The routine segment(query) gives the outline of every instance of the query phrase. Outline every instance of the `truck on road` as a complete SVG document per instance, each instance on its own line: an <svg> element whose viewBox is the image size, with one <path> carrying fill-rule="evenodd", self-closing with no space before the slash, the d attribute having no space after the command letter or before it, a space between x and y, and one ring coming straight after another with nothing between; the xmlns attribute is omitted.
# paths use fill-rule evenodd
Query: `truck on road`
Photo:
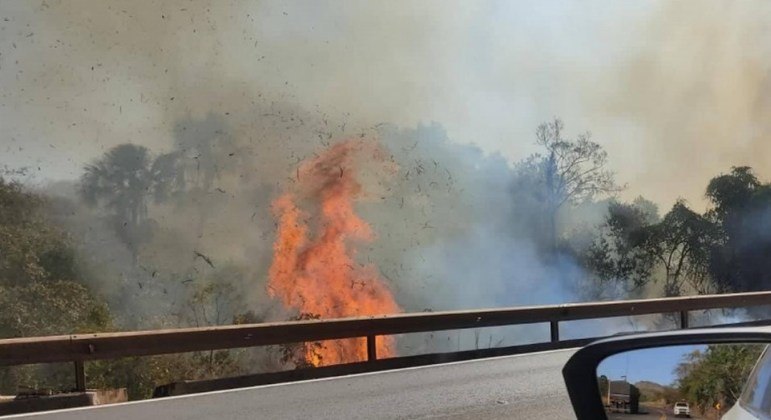
<svg viewBox="0 0 771 420"><path fill-rule="evenodd" d="M609 411L635 414L639 412L639 406L640 392L638 388L625 380L619 380L617 381L609 381L607 392L603 397L603 401L606 407Z"/></svg>

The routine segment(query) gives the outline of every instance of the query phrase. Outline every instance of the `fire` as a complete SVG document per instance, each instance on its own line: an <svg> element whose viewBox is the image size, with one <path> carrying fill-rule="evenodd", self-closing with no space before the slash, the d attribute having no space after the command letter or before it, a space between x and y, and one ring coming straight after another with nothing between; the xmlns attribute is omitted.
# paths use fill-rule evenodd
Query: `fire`
<svg viewBox="0 0 771 420"><path fill-rule="evenodd" d="M296 172L296 188L276 199L272 204L273 211L278 220L278 229L274 249L274 258L269 273L268 293L273 297L280 299L285 306L323 319L395 313L401 311L391 292L374 266L358 263L355 259L356 252L352 245L372 242L374 237L371 227L354 212L354 202L361 194L361 184L356 180L355 156L365 156L384 163L382 152L375 143L361 140L349 140L334 145L319 156L301 163ZM321 347L305 346L305 361L315 366L367 360L366 344L364 339L326 341ZM379 337L377 341L377 357L394 356L394 343L392 337ZM310 212L301 210L300 203L312 208Z"/></svg>

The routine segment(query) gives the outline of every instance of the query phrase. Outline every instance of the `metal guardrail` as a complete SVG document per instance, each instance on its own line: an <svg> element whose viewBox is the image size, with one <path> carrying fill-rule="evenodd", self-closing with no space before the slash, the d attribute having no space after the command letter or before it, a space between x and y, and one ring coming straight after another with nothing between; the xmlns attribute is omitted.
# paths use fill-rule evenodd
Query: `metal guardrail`
<svg viewBox="0 0 771 420"><path fill-rule="evenodd" d="M313 320L147 331L69 335L10 339L0 340L0 366L44 363L75 362L77 389L85 389L84 361L96 360L272 345L291 343L366 337L368 361L377 360L376 336L525 324L550 323L550 343L560 343L559 323L567 321L669 313L679 314L681 328L689 328L689 311L771 305L771 291L733 294L552 305L466 311L431 312L326 320Z"/></svg>

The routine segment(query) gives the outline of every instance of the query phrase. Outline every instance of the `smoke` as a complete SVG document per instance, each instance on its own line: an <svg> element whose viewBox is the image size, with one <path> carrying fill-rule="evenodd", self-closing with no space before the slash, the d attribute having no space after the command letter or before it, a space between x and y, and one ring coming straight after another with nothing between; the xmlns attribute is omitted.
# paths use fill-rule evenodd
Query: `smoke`
<svg viewBox="0 0 771 420"><path fill-rule="evenodd" d="M608 119L626 122L624 144L631 145L640 158L637 164L630 160L637 174L630 181L640 193L661 203L674 198L672 189L661 186L676 185L678 191L697 205L703 204L703 187L708 179L734 165L747 165L762 168L769 165L768 141L769 127L767 117L771 103L767 100L769 84L769 52L767 20L771 11L769 5L761 2L745 3L708 2L698 3L679 2L662 4L661 11L630 29L633 37L638 40L634 47L634 54L610 75L612 89L597 109Z"/></svg>
<svg viewBox="0 0 771 420"><path fill-rule="evenodd" d="M360 263L377 267L405 311L462 309L565 302L577 299L574 288L584 274L575 262L566 256L546 262L538 247L541 240L530 227L540 207L524 199L528 194L515 169L500 155L486 155L478 147L452 143L442 127L436 124L410 129L383 124L367 134L379 139L382 158L392 163L385 174L366 152L355 156L356 176L362 187L357 205L363 219L371 224L376 237L356 254ZM77 203L75 185L51 185L48 193L61 195L57 216L73 234L96 290L105 296L114 312L129 315L120 325L129 328L226 323L249 309L263 319L276 319L286 313L266 296L267 280L276 232L275 218L270 209L272 200L297 183L299 156L282 165L259 156L262 149L255 144L216 117L180 120L172 150L180 150L186 191L161 204L148 204L151 230L139 248L138 265L102 214ZM323 119L282 110L287 113L280 124L270 112L259 113L253 124L282 139L289 150L325 126ZM542 327L514 329L491 329L479 336L438 334L430 340L430 349L468 348L472 342L513 343L536 340L545 333ZM423 345L424 337L404 340L404 347ZM200 296L201 291L211 285L222 295ZM313 146L320 152L326 149L327 138ZM303 126L291 121L303 119Z"/></svg>
<svg viewBox="0 0 771 420"><path fill-rule="evenodd" d="M216 112L235 125L248 125L255 101L279 101L326 114L339 126L368 126L385 121L408 127L423 121L440 121L456 141L477 143L485 152L498 151L514 161L533 151L532 128L556 114L581 129L590 129L609 152L622 183L630 183L630 198L642 194L667 208L679 195L700 206L706 179L734 164L767 166L767 80L768 68L767 21L771 7L761 2L598 3L592 8L570 0L537 5L493 1L481 3L414 2L341 4L333 2L134 2L117 6L94 1L48 1L3 6L2 80L4 106L0 109L9 159L40 170L41 178L76 178L85 159L124 141L167 148L166 137L180 117ZM701 158L683 166L695 153Z"/></svg>
<svg viewBox="0 0 771 420"><path fill-rule="evenodd" d="M141 246L138 265L100 213L76 202L73 184L53 184L46 189L63 197L57 216L73 233L97 288L117 312L134 315L124 326L147 327L153 314L185 324L229 322L235 315L254 308L264 320L278 315L264 292L276 228L269 204L291 182L298 164L339 140L360 136L378 138L400 170L387 180L375 171L361 171L363 195L357 207L376 233L376 240L358 253L358 258L379 268L404 310L413 311L576 301L582 272L568 256L544 262L537 227L530 222L539 210L528 198L528 185L511 164L535 151L533 131L538 124L560 114L571 131L590 130L607 151L621 183L629 183L629 197L644 195L665 207L679 195L699 204L706 179L734 164L769 165L766 91L769 55L765 44L769 6L762 3L598 3L593 9L575 1L542 5L501 2L391 2L387 3L138 1L117 5L99 1L46 1L2 4L0 28L0 119L4 128L2 165L29 167L42 180L76 180L86 164L120 143L145 145L156 155L172 152L180 154L188 192L160 204L149 204L151 232ZM599 219L603 204L564 219L562 230L584 228Z"/></svg>
<svg viewBox="0 0 771 420"><path fill-rule="evenodd" d="M371 222L378 237L375 249L364 256L376 261L382 272L395 286L401 303L412 310L474 308L488 306L504 306L529 303L552 303L570 300L572 273L578 274L580 270L569 261L544 264L538 250L538 237L527 230L539 208L536 204L517 199L517 195L526 196L512 167L500 155L485 155L478 147L461 145L451 142L443 128L435 124L411 129L383 126L379 130L380 140L391 154L399 169L392 181L370 194L372 201L362 203L362 217Z"/></svg>

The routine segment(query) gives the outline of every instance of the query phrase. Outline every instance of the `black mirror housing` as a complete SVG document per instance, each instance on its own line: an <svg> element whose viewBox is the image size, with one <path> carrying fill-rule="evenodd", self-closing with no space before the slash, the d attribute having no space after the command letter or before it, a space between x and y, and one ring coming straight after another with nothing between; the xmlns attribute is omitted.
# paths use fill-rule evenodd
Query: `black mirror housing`
<svg viewBox="0 0 771 420"><path fill-rule="evenodd" d="M640 334L603 339L590 344L577 351L568 361L562 371L570 400L578 420L590 420L607 419L600 395L596 372L598 366L602 361L610 356L628 351L670 346L708 344L745 344L749 343L766 344L771 343L771 327L732 328L711 328Z"/></svg>

